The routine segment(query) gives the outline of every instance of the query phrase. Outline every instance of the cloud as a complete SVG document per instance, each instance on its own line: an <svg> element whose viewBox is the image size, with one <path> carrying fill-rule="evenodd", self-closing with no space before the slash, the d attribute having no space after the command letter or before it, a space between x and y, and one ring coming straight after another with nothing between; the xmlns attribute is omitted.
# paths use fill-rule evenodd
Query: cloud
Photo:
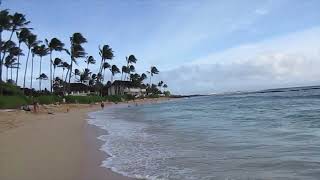
<svg viewBox="0 0 320 180"><path fill-rule="evenodd" d="M314 28L280 37L256 43L242 45L220 52L210 54L202 58L194 60L192 63L185 64L178 68L163 72L158 78L166 79L168 84L175 93L189 94L192 93L205 93L244 90L253 90L269 88L305 85L320 83L320 48L318 43L320 39L320 27Z"/></svg>
<svg viewBox="0 0 320 180"><path fill-rule="evenodd" d="M262 9L256 9L255 12L256 14L261 15L265 15L269 13L270 12L266 9L260 8Z"/></svg>

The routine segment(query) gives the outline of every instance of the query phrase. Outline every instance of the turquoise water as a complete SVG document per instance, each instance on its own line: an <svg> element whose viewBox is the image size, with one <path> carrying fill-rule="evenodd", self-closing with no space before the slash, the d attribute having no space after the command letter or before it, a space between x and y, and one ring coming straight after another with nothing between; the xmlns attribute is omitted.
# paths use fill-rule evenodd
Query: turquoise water
<svg viewBox="0 0 320 180"><path fill-rule="evenodd" d="M176 100L157 104L149 104L129 107L122 105L108 108L103 111L92 113L90 123L108 130L108 134L98 137L106 143L100 148L113 156L104 161L102 165L127 176L154 179L246 179L320 179L320 90L316 88L298 88L271 92L225 95L210 96Z"/></svg>

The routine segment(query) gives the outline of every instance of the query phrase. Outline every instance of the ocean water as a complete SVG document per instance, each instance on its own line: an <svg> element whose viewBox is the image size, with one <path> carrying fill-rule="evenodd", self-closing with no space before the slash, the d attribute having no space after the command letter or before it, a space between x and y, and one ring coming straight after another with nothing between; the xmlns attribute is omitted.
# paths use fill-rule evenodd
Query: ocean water
<svg viewBox="0 0 320 180"><path fill-rule="evenodd" d="M148 104L136 106L119 105L97 112L91 113L89 123L109 131L104 135L97 137L106 143L100 148L112 156L102 161L102 166L109 168L126 176L150 179L178 180L245 179L302 179L307 180L320 179L320 89L312 87L266 91L258 93L252 93L221 95L181 99L155 104Z"/></svg>

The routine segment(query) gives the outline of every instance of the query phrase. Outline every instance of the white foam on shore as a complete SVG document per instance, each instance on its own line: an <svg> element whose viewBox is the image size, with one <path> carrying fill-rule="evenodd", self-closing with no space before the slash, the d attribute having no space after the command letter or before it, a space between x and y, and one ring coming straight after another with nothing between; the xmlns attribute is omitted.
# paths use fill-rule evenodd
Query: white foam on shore
<svg viewBox="0 0 320 180"><path fill-rule="evenodd" d="M174 167L169 167L163 163L167 159L175 157L175 153L171 151L168 147L162 147L157 142L158 137L155 136L144 131L148 125L143 123L135 122L130 122L125 120L117 119L110 114L106 114L106 112L95 112L89 114L90 119L88 119L88 123L108 131L106 135L99 136L98 139L105 142L99 150L106 152L110 157L106 158L102 163L101 166L128 177L153 180L165 180L169 179L170 174L178 174L182 175L186 173L190 174L191 169L181 169ZM187 179L193 179L192 177Z"/></svg>

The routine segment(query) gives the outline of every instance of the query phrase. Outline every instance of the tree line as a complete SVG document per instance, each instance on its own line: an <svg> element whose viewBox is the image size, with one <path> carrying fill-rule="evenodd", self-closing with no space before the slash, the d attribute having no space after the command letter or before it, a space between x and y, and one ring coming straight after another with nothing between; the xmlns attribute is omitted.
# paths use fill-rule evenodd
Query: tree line
<svg viewBox="0 0 320 180"><path fill-rule="evenodd" d="M68 88L73 76L75 82L79 82L84 83L90 86L101 88L106 84L112 83L115 75L121 73L121 80L132 81L135 85L140 85L149 77L149 84L146 85L150 89L157 87L166 89L168 86L161 80L157 85L152 83L152 77L160 72L154 65L145 73L140 74L136 73L135 66L137 59L133 54L125 58L126 64L122 66L121 70L115 65L110 64L114 58L114 52L109 45L103 45L98 47L100 62L92 56L87 54L83 46L88 40L79 32L73 33L70 39L70 45L68 48L59 38L46 39L42 42L37 35L31 31L34 30L29 27L31 21L27 20L25 15L17 12L11 14L8 9L0 10L0 82L7 82L18 85L19 78L23 78L21 86L23 89L27 88L34 89L33 79L35 77L38 82L38 90L42 91L42 81L49 80L50 87L50 92L53 92L54 87L59 87ZM47 55L49 58L49 74L45 74L42 67L43 61ZM74 66L78 63L80 59L84 59L86 66L82 71ZM70 59L66 60L56 56L55 52L62 52L67 54ZM34 72L34 60L39 58L39 72ZM110 81L105 83L105 70L109 70L111 73ZM30 87L26 87L26 80L28 71L30 71ZM95 64L99 66L97 72L92 72L89 67ZM62 68L62 75L56 75L56 68ZM9 38L4 40L2 36L4 32L9 33ZM27 51L23 53L22 46L26 47ZM22 63L25 64L24 69L20 68ZM5 74L5 80L2 78Z"/></svg>

